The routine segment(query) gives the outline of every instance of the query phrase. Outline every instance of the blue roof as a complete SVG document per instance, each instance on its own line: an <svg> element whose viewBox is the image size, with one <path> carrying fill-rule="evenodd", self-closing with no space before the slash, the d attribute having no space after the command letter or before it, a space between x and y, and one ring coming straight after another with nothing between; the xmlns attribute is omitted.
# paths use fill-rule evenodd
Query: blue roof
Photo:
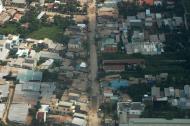
<svg viewBox="0 0 190 126"><path fill-rule="evenodd" d="M3 40L5 36L4 35L0 35L0 40Z"/></svg>
<svg viewBox="0 0 190 126"><path fill-rule="evenodd" d="M21 82L36 81L41 81L42 79L42 72L38 71L28 70L23 70L22 72L18 73L17 79Z"/></svg>
<svg viewBox="0 0 190 126"><path fill-rule="evenodd" d="M122 87L127 87L128 85L128 84L127 80L112 80L110 83L110 87L113 89L118 89Z"/></svg>

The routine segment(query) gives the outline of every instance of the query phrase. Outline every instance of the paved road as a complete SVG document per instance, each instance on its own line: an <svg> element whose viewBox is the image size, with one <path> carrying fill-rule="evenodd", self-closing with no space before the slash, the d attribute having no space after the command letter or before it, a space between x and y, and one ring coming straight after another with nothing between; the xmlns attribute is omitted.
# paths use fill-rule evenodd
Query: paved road
<svg viewBox="0 0 190 126"><path fill-rule="evenodd" d="M96 11L95 0L91 3L89 3L88 11L89 25L89 33L90 51L90 66L91 74L90 72L91 85L92 93L91 91L91 96L92 98L90 107L89 116L89 126L97 126L101 125L98 123L100 122L97 116L97 111L99 104L99 86L97 82L96 81L96 77L98 68L97 63L97 56L95 42L95 38L96 20Z"/></svg>

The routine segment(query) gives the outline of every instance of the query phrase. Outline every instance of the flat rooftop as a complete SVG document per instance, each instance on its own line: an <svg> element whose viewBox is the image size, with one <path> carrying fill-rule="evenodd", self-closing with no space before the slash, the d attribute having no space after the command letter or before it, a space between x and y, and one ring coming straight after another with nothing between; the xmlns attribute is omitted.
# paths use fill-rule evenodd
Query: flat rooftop
<svg viewBox="0 0 190 126"><path fill-rule="evenodd" d="M129 125L127 126L190 126L190 119L176 119L168 120L160 118L139 118L135 119L130 119L129 121ZM121 124L120 126L122 126Z"/></svg>

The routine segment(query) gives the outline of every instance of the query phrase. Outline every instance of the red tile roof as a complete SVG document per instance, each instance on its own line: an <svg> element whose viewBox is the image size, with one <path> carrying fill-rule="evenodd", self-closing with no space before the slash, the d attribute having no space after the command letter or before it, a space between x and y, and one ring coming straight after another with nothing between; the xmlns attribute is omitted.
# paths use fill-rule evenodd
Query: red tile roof
<svg viewBox="0 0 190 126"><path fill-rule="evenodd" d="M109 65L108 64L112 65L110 64L114 65L119 64L124 64L122 65L127 64L135 64L144 65L145 64L145 60L143 59L122 59L120 60L103 60L103 64L105 65L105 64Z"/></svg>
<svg viewBox="0 0 190 126"><path fill-rule="evenodd" d="M140 2L141 6L144 2L149 5L153 5L154 4L154 0L139 0L139 4Z"/></svg>
<svg viewBox="0 0 190 126"><path fill-rule="evenodd" d="M37 112L37 120L39 120L43 121L44 119L44 117L45 113L43 112Z"/></svg>

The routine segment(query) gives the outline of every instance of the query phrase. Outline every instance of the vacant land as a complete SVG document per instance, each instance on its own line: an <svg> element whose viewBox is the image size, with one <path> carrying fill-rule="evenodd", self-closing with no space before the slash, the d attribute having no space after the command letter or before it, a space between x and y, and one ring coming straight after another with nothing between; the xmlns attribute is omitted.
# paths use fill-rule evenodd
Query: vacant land
<svg viewBox="0 0 190 126"><path fill-rule="evenodd" d="M28 37L36 39L41 39L48 38L54 40L56 40L57 35L60 33L61 33L61 31L58 27L54 26L50 27L42 27L36 31L33 32L28 35Z"/></svg>
<svg viewBox="0 0 190 126"><path fill-rule="evenodd" d="M17 30L17 24L12 23L14 24L8 23L10 24L6 24L5 26L0 27L0 34L7 34L5 35L10 34L17 34L18 33Z"/></svg>

